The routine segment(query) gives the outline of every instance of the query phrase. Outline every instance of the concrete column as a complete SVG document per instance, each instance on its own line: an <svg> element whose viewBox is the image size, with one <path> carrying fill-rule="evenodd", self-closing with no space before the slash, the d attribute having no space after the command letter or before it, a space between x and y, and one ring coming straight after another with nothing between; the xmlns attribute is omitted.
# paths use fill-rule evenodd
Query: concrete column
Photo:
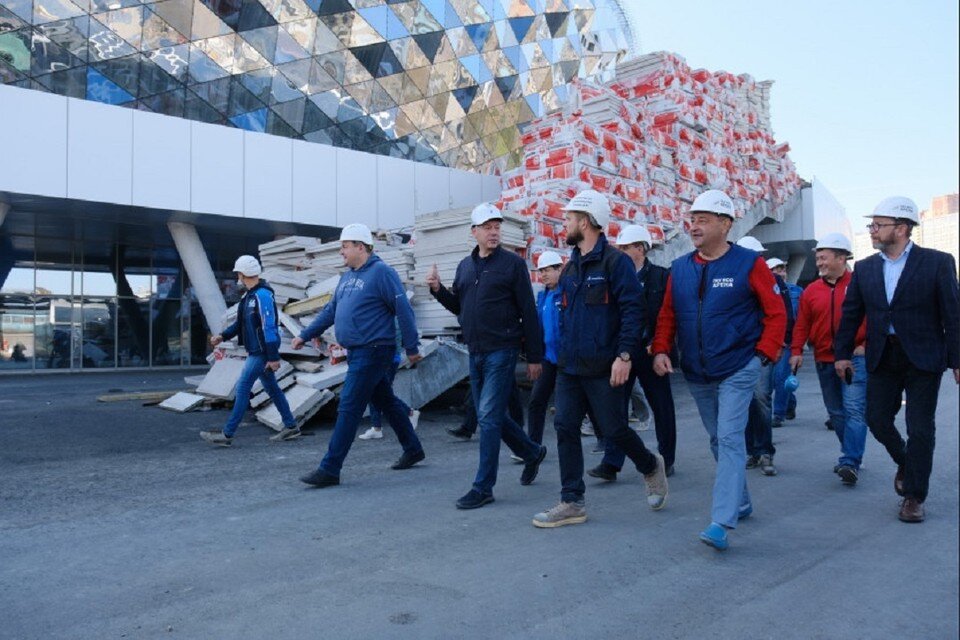
<svg viewBox="0 0 960 640"><path fill-rule="evenodd" d="M194 225L187 223L169 221L168 227L197 298L208 326L212 333L217 334L223 329L222 318L226 310L226 305L198 234Z"/></svg>
<svg viewBox="0 0 960 640"><path fill-rule="evenodd" d="M795 254L790 254L787 266L787 281L789 282L796 283L801 275L809 257L809 254Z"/></svg>

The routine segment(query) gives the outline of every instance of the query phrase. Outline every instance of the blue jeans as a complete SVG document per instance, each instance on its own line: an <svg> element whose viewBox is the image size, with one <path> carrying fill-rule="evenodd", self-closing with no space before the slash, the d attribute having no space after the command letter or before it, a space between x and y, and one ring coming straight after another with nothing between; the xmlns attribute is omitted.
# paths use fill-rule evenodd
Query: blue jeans
<svg viewBox="0 0 960 640"><path fill-rule="evenodd" d="M541 452L541 446L531 440L517 423L507 413L507 405L511 390L515 383L515 369L520 351L514 347L485 353L471 353L469 358L471 387L480 432L479 463L473 489L484 495L491 495L497 476L501 438L513 453L527 462L534 462Z"/></svg>
<svg viewBox="0 0 960 640"><path fill-rule="evenodd" d="M327 452L318 468L325 473L339 477L342 466L353 442L365 407L372 402L385 416L395 432L404 452L411 453L422 451L422 446L413 429L408 415L409 409L393 392L388 374L391 369L396 349L395 344L383 345L372 345L350 349L347 356L348 366L347 375L340 394L337 419Z"/></svg>
<svg viewBox="0 0 960 640"><path fill-rule="evenodd" d="M284 427L296 427L296 421L291 412L285 396L279 386L273 371L266 368L267 359L263 354L248 355L243 370L237 384L234 405L223 432L227 437L233 437L249 406L251 390L255 382L259 378L267 392L279 411Z"/></svg>
<svg viewBox="0 0 960 640"><path fill-rule="evenodd" d="M659 453L663 456L666 467L673 466L675 460L676 440L676 422L674 400L669 376L658 376L652 369L652 357L643 351L636 359L627 383L627 388L633 390L634 380L639 380L654 418ZM603 463L620 470L625 460L625 454L609 440L605 440L605 452Z"/></svg>
<svg viewBox="0 0 960 640"><path fill-rule="evenodd" d="M736 528L739 508L750 503L750 497L746 482L746 452L744 434L746 426L748 410L762 367L758 358L754 356L745 367L720 382L704 383L688 382L688 387L696 404L705 428L709 434L711 451L718 464L713 488L712 521L729 528Z"/></svg>
<svg viewBox="0 0 960 640"><path fill-rule="evenodd" d="M583 459L580 428L589 407L593 413L594 425L603 437L625 453L635 465L639 472L645 475L655 471L657 463L656 457L647 449L639 436L627 424L626 399L630 389L626 386L610 387L609 376L591 377L572 375L559 371L555 392L556 415L555 424L562 485L561 500L565 502L576 502L583 499L585 488L583 480Z"/></svg>
<svg viewBox="0 0 960 640"><path fill-rule="evenodd" d="M864 452L868 429L865 416L867 375L864 356L854 356L852 360L854 371L853 382L849 386L837 375L833 362L816 362L816 367L824 403L841 446L841 455L837 464L851 466L859 470Z"/></svg>
<svg viewBox="0 0 960 640"><path fill-rule="evenodd" d="M785 380L791 374L789 362L791 354L789 347L784 349L780 359L774 366L774 374L773 384L774 388L773 405L773 416L782 420L788 413L796 410L796 397L794 392L787 392L785 388Z"/></svg>
<svg viewBox="0 0 960 640"><path fill-rule="evenodd" d="M382 429L382 412L378 409L374 403L369 403L369 410L372 426L378 429ZM387 373L387 380L392 385L396 375L400 363L395 359ZM410 414L410 407L403 403L408 415Z"/></svg>
<svg viewBox="0 0 960 640"><path fill-rule="evenodd" d="M772 439L772 388L774 369L772 363L761 367L759 376L749 408L749 416L745 433L745 439L747 452L749 456L775 455L776 451Z"/></svg>

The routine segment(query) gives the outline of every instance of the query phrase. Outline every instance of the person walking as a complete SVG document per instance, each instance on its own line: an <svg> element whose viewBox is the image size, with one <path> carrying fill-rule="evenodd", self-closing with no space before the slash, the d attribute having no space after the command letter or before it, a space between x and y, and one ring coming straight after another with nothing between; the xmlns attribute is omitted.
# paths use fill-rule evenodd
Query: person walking
<svg viewBox="0 0 960 640"><path fill-rule="evenodd" d="M248 354L235 390L235 398L233 408L225 426L221 429L201 431L200 435L203 440L219 446L231 446L236 432L250 403L250 394L255 381L259 379L279 412L283 426L282 430L270 439L276 441L293 439L300 435L300 430L285 397L276 380L275 373L280 367L279 347L281 342L278 324L278 314L273 291L267 283L260 278L262 271L261 265L253 255L242 255L236 261L233 269L237 276L239 286L246 290L238 305L236 319L227 329L211 338L210 343L215 347L225 340L232 340L235 336Z"/></svg>
<svg viewBox="0 0 960 640"><path fill-rule="evenodd" d="M617 239L616 246L632 260L640 286L646 321L636 357L631 359L631 371L627 383L627 388L633 390L634 382L638 380L653 416L659 451L664 460L667 477L673 476L676 444L676 417L671 385L669 376L657 376L653 370L653 356L649 354L657 317L661 308L669 274L668 269L652 264L646 257L652 245L652 239L646 227L641 225L632 225L623 229ZM605 454L601 463L588 471L589 475L609 482L615 480L625 460L624 454L608 438L605 442Z"/></svg>
<svg viewBox="0 0 960 640"><path fill-rule="evenodd" d="M774 365L773 380L772 428L779 428L783 426L784 420L795 420L797 402L795 392L786 388L785 383L792 371L789 362L791 355L790 349L785 347L779 361ZM767 265L775 275L785 282L791 305L789 305L795 319L797 317L800 297L804 289L798 285L787 280L787 264L779 258L774 257L767 260Z"/></svg>
<svg viewBox="0 0 960 640"><path fill-rule="evenodd" d="M867 378L864 355L865 349L866 326L863 321L858 329L852 356L853 370L851 380L841 380L835 373L834 338L841 320L843 302L852 277L847 264L853 256L851 242L841 233L829 233L816 244L815 256L819 279L811 283L801 296L798 315L793 334L789 367L795 373L804 363L803 348L808 342L813 346L815 366L825 406L841 447L841 455L834 469L845 485L852 486L857 483L865 447L867 425L864 418Z"/></svg>
<svg viewBox="0 0 960 640"><path fill-rule="evenodd" d="M480 433L480 450L478 470L471 489L455 503L458 509L475 509L494 502L493 489L496 483L501 439L525 463L520 480L522 486L534 482L548 449L532 440L506 412L511 386L515 385L515 369L521 349L526 353L528 378L533 381L540 377L543 346L527 264L519 256L501 247L501 224L504 216L493 204L483 203L474 208L471 214L471 232L477 243L471 254L459 262L452 285L449 289L441 283L436 265L429 272L427 280L432 296L458 317L469 353L471 387Z"/></svg>
<svg viewBox="0 0 960 640"><path fill-rule="evenodd" d="M416 364L421 358L414 315L397 272L373 253L373 236L364 224L349 224L341 231L341 255L347 269L342 275L331 299L316 318L292 342L293 349L299 349L308 341L319 336L331 325L335 327L337 343L347 350L348 371L340 394L337 419L326 453L316 470L299 478L303 482L319 488L339 485L342 467L354 440L365 408L371 401L386 417L404 451L392 468L396 470L407 469L425 459L425 453L411 423L407 406L394 394L391 383L396 344L395 321L399 322L403 347L410 362Z"/></svg>
<svg viewBox="0 0 960 640"><path fill-rule="evenodd" d="M561 310L555 421L562 488L560 502L555 506L534 516L533 526L547 528L586 522L584 467L580 428L588 407L593 411L598 431L627 455L645 479L648 506L654 510L661 510L666 504L668 485L663 457L647 450L639 436L627 426L627 405L629 389L625 385L630 375L632 358L639 352L645 321L640 287L632 260L608 244L604 232L610 220L610 206L607 197L591 189L576 195L566 206L566 243L575 247L560 276L559 287Z"/></svg>
<svg viewBox="0 0 960 640"><path fill-rule="evenodd" d="M736 527L739 519L749 516L753 508L746 481L746 452L745 437L748 409L763 368L778 359L786 331L786 313L782 298L776 293L773 275L758 253L727 241L735 217L733 201L720 190L708 190L695 199L691 208L690 234L695 250L673 261L652 347L655 372L662 377L674 371L670 353L677 338L683 373L710 439L711 450L717 463L710 523L699 535L703 542L721 551L729 546L727 531Z"/></svg>
<svg viewBox="0 0 960 640"><path fill-rule="evenodd" d="M368 406L371 425L366 431L357 437L361 440L383 439L382 423L383 419L382 413L372 401ZM396 331L396 342L397 348L390 368L387 373L388 382L392 385L404 355L402 340L402 334L399 327L399 323L395 321ZM411 408L403 403L410 419L412 428L417 429L420 411Z"/></svg>
<svg viewBox="0 0 960 640"><path fill-rule="evenodd" d="M885 448L897 466L894 482L895 493L903 497L898 515L901 521L915 523L925 520L924 503L928 495L935 440L935 418L939 390L944 369L951 369L955 383L960 384L960 311L956 265L950 254L915 245L911 238L913 230L920 222L916 204L908 197L892 197L881 201L869 217L873 219L868 227L873 245L880 252L857 262L842 306L842 318L834 340L835 368L838 376L845 377L856 368L853 360L857 331L866 317L866 417L871 433ZM906 394L906 442L893 423Z"/></svg>
<svg viewBox="0 0 960 640"><path fill-rule="evenodd" d="M544 356L541 376L535 382L532 390L528 407L528 435L535 442L542 444L546 418L547 405L555 387L557 375L557 365L560 347L560 316L562 299L559 294L558 285L563 262L560 254L554 251L545 251L538 257L537 268L540 279L545 288L537 294L536 305L544 342Z"/></svg>

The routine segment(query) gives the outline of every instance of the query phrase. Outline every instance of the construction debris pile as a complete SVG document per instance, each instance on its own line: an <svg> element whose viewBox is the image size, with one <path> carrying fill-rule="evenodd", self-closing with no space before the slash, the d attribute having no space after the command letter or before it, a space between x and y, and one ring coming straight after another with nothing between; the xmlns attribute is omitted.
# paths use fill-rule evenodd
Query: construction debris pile
<svg viewBox="0 0 960 640"><path fill-rule="evenodd" d="M543 248L564 247L563 207L578 190L591 188L609 195L614 216L607 234L615 237L624 224L646 224L655 242L665 242L684 229L683 215L694 198L706 188L722 189L732 197L740 215L763 199L777 207L801 185L786 143L777 144L770 126L769 98L771 82L758 82L749 76L691 68L677 55L660 51L618 64L616 81L606 86L578 80L571 87L572 98L563 110L531 122L524 133L525 157L522 166L504 175L500 208L526 216L532 223L529 257L531 263Z"/></svg>

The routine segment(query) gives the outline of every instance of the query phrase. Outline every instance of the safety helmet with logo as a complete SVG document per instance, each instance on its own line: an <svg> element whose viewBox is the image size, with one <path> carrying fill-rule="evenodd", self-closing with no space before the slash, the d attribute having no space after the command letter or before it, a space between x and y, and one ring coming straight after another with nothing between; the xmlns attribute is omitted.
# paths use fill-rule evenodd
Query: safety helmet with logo
<svg viewBox="0 0 960 640"><path fill-rule="evenodd" d="M853 257L853 252L851 242L846 236L841 233L829 233L822 237L818 242L814 250L829 249L846 252L848 260Z"/></svg>
<svg viewBox="0 0 960 640"><path fill-rule="evenodd" d="M872 214L865 216L869 218L878 217L886 217L903 219L910 221L916 225L920 224L918 208L914 201L910 198L898 196L886 198L877 205Z"/></svg>
<svg viewBox="0 0 960 640"><path fill-rule="evenodd" d="M615 244L619 246L626 246L641 242L645 243L648 250L653 244L652 238L647 228L642 225L630 225L621 230Z"/></svg>
<svg viewBox="0 0 960 640"><path fill-rule="evenodd" d="M786 266L786 263L782 260L778 258L774 257L767 260L766 263L769 269L772 270L782 266Z"/></svg>
<svg viewBox="0 0 960 640"><path fill-rule="evenodd" d="M588 214L591 219L591 223L602 230L606 230L611 216L611 209L608 198L604 195L594 190L585 190L578 193L564 208L565 211L574 211Z"/></svg>
<svg viewBox="0 0 960 640"><path fill-rule="evenodd" d="M474 208L471 213L471 226L479 226L491 220L503 220L503 214L497 207L490 203L481 203Z"/></svg>
<svg viewBox="0 0 960 640"><path fill-rule="evenodd" d="M373 239L371 231L366 225L359 223L353 223L343 227L340 237L340 241L349 241L360 242L369 246L373 246Z"/></svg>
<svg viewBox="0 0 960 640"><path fill-rule="evenodd" d="M257 277L261 275L262 271L261 265L255 257L250 255L243 255L238 257L233 268L233 271L248 277Z"/></svg>
<svg viewBox="0 0 960 640"><path fill-rule="evenodd" d="M733 203L730 197L722 191L713 189L704 192L695 199L690 209L690 214L695 213L706 212L726 216L732 219L736 217Z"/></svg>
<svg viewBox="0 0 960 640"><path fill-rule="evenodd" d="M751 236L744 236L738 240L736 244L744 248L760 253L767 251L760 241Z"/></svg>
<svg viewBox="0 0 960 640"><path fill-rule="evenodd" d="M560 267L563 263L560 254L554 251L545 251L538 256L537 267L537 271L548 267L555 266Z"/></svg>

